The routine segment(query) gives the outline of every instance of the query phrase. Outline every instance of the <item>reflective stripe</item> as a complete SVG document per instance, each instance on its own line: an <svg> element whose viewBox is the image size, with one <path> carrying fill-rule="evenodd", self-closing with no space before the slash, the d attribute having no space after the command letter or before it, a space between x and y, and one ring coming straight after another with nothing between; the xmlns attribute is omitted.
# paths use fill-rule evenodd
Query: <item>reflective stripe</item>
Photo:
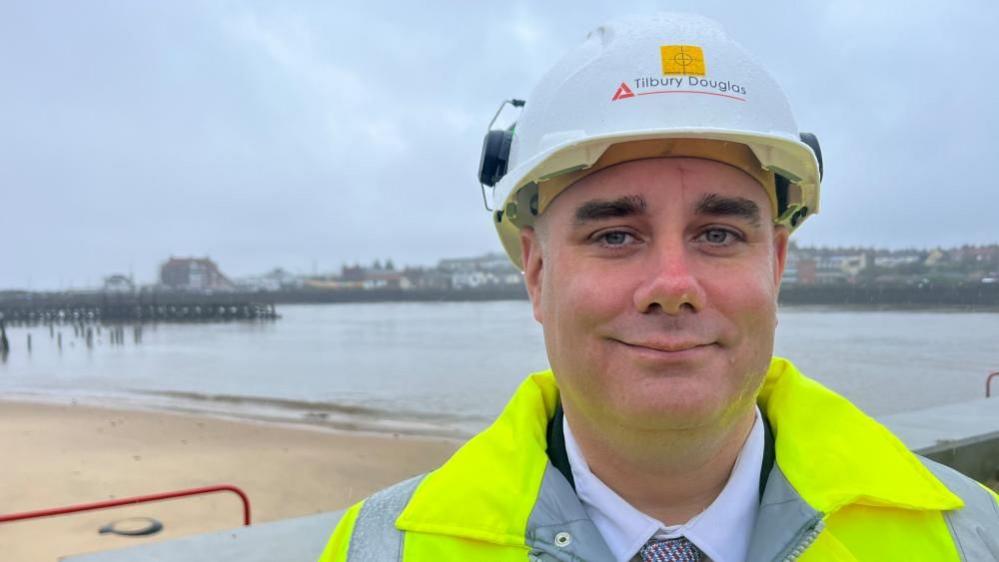
<svg viewBox="0 0 999 562"><path fill-rule="evenodd" d="M999 562L999 506L992 495L978 483L953 469L929 459L920 457L926 467L954 493L962 498L966 506L961 509L942 512L962 561L975 562Z"/></svg>
<svg viewBox="0 0 999 562"><path fill-rule="evenodd" d="M354 525L349 548L347 562L389 562L402 560L404 533L395 527L395 522L424 476L420 475L392 486L373 495L364 502Z"/></svg>

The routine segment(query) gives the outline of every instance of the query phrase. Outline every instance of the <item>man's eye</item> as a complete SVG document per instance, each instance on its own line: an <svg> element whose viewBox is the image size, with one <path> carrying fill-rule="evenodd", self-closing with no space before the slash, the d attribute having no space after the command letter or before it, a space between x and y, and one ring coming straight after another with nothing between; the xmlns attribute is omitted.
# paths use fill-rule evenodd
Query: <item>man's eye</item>
<svg viewBox="0 0 999 562"><path fill-rule="evenodd" d="M629 233L622 231L609 231L598 236L598 241L599 241L606 245L613 246L619 246L627 244L634 240L634 237Z"/></svg>
<svg viewBox="0 0 999 562"><path fill-rule="evenodd" d="M710 244L718 245L722 245L733 242L735 241L736 235L731 231L723 229L711 229L704 232L703 239Z"/></svg>

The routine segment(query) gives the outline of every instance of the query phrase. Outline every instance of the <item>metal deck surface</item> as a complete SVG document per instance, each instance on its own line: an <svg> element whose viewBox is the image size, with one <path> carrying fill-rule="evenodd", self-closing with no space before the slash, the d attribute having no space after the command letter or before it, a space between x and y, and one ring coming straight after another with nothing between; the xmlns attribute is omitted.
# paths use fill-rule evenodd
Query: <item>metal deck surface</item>
<svg viewBox="0 0 999 562"><path fill-rule="evenodd" d="M992 399L984 398L972 401L945 405L926 409L883 416L878 419L906 444L912 450L922 454L928 454L945 447L964 446L972 443L999 439L999 397Z"/></svg>
<svg viewBox="0 0 999 562"><path fill-rule="evenodd" d="M227 531L197 535L153 544L61 558L65 562L276 562L315 562L325 546L336 523L344 512L337 511L232 529Z"/></svg>

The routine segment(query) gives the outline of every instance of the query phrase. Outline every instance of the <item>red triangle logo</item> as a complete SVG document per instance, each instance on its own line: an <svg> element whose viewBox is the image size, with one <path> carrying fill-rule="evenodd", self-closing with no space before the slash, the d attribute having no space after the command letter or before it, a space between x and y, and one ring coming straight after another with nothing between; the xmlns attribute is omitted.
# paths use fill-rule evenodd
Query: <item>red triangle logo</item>
<svg viewBox="0 0 999 562"><path fill-rule="evenodd" d="M616 101L620 99L630 98L636 96L629 87L628 87L626 83L622 82L616 91L613 97L612 96L612 101Z"/></svg>

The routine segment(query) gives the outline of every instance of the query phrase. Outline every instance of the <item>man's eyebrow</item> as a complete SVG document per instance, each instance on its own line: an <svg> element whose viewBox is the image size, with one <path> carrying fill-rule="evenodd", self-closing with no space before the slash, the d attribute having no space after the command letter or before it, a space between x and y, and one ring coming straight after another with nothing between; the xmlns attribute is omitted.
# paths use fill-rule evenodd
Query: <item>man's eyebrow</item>
<svg viewBox="0 0 999 562"><path fill-rule="evenodd" d="M612 200L592 200L583 204L576 210L575 217L576 224L580 224L603 219L624 217L644 214L646 207L646 203L643 197L632 195Z"/></svg>
<svg viewBox="0 0 999 562"><path fill-rule="evenodd" d="M704 196L696 206L696 213L701 215L739 217L748 221L754 226L759 226L761 222L761 209L754 201L739 197L726 197L716 194L709 194Z"/></svg>

